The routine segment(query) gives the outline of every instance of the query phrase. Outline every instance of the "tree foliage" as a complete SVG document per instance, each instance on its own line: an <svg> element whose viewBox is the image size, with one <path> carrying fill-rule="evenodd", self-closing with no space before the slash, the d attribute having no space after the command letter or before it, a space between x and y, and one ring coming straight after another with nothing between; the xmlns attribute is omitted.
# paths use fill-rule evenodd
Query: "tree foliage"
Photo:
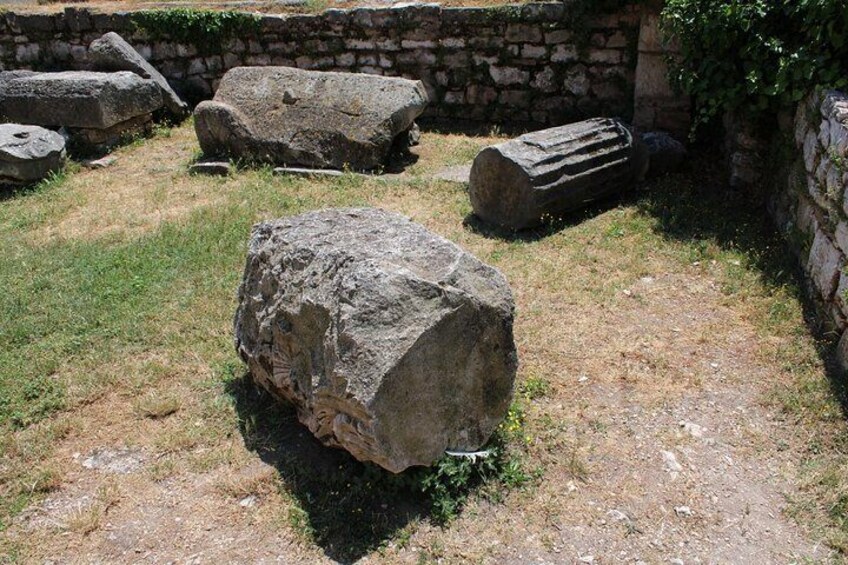
<svg viewBox="0 0 848 565"><path fill-rule="evenodd" d="M845 88L848 84L848 2L844 0L668 0L663 12L664 32L680 44L681 56L671 64L671 82L693 98L696 113L695 126L699 125L726 111L738 111L754 118L792 106L814 87Z"/></svg>

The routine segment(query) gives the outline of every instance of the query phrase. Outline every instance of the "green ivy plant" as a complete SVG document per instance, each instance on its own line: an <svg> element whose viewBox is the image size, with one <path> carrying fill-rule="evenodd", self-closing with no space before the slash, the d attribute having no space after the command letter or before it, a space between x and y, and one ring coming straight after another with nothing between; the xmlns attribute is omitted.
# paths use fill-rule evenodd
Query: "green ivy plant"
<svg viewBox="0 0 848 565"><path fill-rule="evenodd" d="M673 84L692 97L695 109L695 128L726 112L739 112L755 120L770 113L791 108L815 87L848 88L848 3L843 0L668 0L663 11L662 23L666 35L679 43L681 57L671 59L670 77Z"/></svg>
<svg viewBox="0 0 848 565"><path fill-rule="evenodd" d="M255 34L259 31L260 15L235 11L221 11L187 8L173 8L141 11L132 14L132 21L136 28L144 31L154 40L168 39L181 43L192 44L200 51L210 53L220 52L226 42L232 39Z"/></svg>

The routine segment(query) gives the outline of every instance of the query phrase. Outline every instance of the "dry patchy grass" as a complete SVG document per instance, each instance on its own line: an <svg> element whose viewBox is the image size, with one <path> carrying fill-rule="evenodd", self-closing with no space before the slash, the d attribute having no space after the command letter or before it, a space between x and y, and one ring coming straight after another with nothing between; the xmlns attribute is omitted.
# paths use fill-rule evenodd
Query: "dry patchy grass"
<svg viewBox="0 0 848 565"><path fill-rule="evenodd" d="M528 235L493 232L473 221L464 187L430 178L440 168L469 161L479 148L501 137L425 132L416 161L401 174L382 178L349 175L329 180L273 177L268 170L244 170L227 179L188 176L185 168L197 152L189 124L118 151L118 164L100 171L71 170L65 178L0 202L0 282L11 290L0 301L7 323L1 330L12 347L0 352L1 413L0 484L4 492L2 546L26 561L60 557L119 562L144 554L153 560L187 560L203 546L204 558L229 561L349 559L366 556L378 562L574 560L590 554L606 561L632 555L650 562L674 558L755 561L829 558L820 539L841 550L845 542L845 420L822 353L807 329L788 261L761 217L747 213L745 197L718 195L696 175L673 176L617 206L600 206ZM334 451L319 448L286 410L278 408L245 382L231 343L231 318L249 230L254 222L324 206L378 205L406 214L502 270L513 287L517 306L515 333L521 361L516 411L507 438L543 480L523 489L484 488L446 528L437 527L379 480ZM103 473L78 464L94 448L126 445L144 456L141 470L118 477L119 494L102 493ZM673 477L664 468L660 451L674 451L683 470ZM693 421L706 430L700 439L682 432L680 421ZM673 510L685 504L695 517L682 519ZM65 519L69 527L61 536L51 525ZM780 514L784 508L798 517L799 525ZM111 538L101 528L108 513Z"/></svg>

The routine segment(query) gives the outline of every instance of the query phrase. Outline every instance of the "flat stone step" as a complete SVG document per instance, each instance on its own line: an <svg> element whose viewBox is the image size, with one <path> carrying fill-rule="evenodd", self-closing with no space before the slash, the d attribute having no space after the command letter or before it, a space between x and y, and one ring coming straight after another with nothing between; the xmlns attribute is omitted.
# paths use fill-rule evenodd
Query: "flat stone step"
<svg viewBox="0 0 848 565"><path fill-rule="evenodd" d="M232 172L233 168L230 162L224 161L205 161L192 164L189 168L189 173L193 175L224 176L229 176Z"/></svg>
<svg viewBox="0 0 848 565"><path fill-rule="evenodd" d="M286 175L306 177L338 177L345 174L341 171L333 169L318 169L294 167L275 167L272 172L276 175Z"/></svg>

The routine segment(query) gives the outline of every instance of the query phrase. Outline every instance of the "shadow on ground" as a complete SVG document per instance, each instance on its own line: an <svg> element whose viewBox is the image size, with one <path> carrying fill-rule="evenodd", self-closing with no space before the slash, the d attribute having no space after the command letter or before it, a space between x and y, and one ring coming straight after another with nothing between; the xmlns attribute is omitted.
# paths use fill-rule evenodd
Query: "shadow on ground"
<svg viewBox="0 0 848 565"><path fill-rule="evenodd" d="M515 137L531 131L536 131L545 127L531 122L519 122L495 125L467 120L455 120L439 118L422 118L417 121L422 131L441 134L456 134L471 137L489 137L493 135L502 135L510 137Z"/></svg>
<svg viewBox="0 0 848 565"><path fill-rule="evenodd" d="M584 208L564 215L555 219L547 221L535 228L519 230L489 224L472 213L467 215L463 221L463 226L471 232L486 238L500 240L508 242L523 242L527 243L541 240L557 233L570 227L578 225L594 217L604 213L621 205L622 201L620 196L612 196L612 197L597 201Z"/></svg>
<svg viewBox="0 0 848 565"><path fill-rule="evenodd" d="M275 467L290 493L296 498L300 509L291 511L288 520L293 529L311 538L331 559L346 563L355 561L392 539L410 522L428 515L429 506L420 486L420 477L414 473L391 474L374 465L362 464L343 451L322 446L307 429L298 422L294 409L275 400L265 391L254 385L247 373L227 383L227 392L233 398L240 422L240 429L247 447L258 454L264 462Z"/></svg>
<svg viewBox="0 0 848 565"><path fill-rule="evenodd" d="M779 289L793 295L802 304L806 327L816 340L817 352L826 370L832 392L841 404L844 417L848 417L848 388L845 377L835 360L834 350L835 340L839 337L818 304L811 299L797 258L779 235L766 209L766 187L756 190L735 190L728 188L726 181L726 169L720 156L707 154L692 159L684 171L652 181L642 195L634 198L634 205L643 213L656 219L655 230L667 238L689 243L706 257L710 246L714 245L721 249L740 252L750 259L750 267L757 271L767 289L774 292Z"/></svg>

